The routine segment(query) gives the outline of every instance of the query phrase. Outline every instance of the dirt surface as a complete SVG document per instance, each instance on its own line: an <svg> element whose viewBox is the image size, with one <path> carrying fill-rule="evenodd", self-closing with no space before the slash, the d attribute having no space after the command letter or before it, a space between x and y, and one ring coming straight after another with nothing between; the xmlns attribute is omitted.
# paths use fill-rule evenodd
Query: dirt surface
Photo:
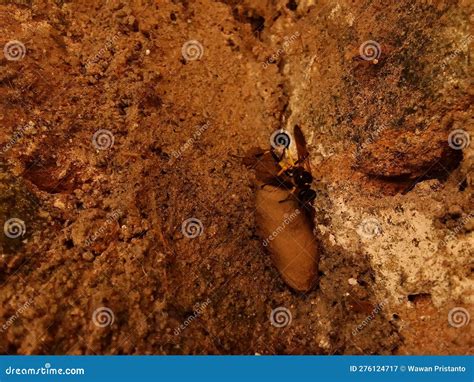
<svg viewBox="0 0 474 382"><path fill-rule="evenodd" d="M474 342L472 337L474 212L473 207L472 33L473 5L471 1L228 0L66 1L0 0L0 8L0 140L0 223L5 227L0 239L0 354L472 354ZM315 233L321 246L318 285L307 293L296 293L283 282L257 234L255 174L239 160L253 146L269 147L271 133L282 127L289 131L299 123L308 140L317 193ZM361 49L369 40L376 52Z"/></svg>

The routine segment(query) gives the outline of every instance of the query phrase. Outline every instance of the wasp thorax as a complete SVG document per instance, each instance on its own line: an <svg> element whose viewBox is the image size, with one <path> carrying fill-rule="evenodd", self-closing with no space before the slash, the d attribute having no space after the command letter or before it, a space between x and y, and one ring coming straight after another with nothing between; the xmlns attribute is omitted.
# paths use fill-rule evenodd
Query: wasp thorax
<svg viewBox="0 0 474 382"><path fill-rule="evenodd" d="M299 186L309 185L312 183L313 179L312 175L307 171L302 168L298 168L294 170L293 176L294 182Z"/></svg>

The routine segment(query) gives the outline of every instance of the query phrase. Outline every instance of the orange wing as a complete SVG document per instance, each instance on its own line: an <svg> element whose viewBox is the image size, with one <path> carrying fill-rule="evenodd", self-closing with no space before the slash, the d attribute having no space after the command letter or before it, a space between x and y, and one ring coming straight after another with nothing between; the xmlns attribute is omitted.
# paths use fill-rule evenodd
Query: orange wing
<svg viewBox="0 0 474 382"><path fill-rule="evenodd" d="M300 163L304 166L307 171L311 173L311 170L309 160L309 152L307 148L306 141L306 140L301 129L298 125L295 125L294 130L294 135L298 156L298 163Z"/></svg>

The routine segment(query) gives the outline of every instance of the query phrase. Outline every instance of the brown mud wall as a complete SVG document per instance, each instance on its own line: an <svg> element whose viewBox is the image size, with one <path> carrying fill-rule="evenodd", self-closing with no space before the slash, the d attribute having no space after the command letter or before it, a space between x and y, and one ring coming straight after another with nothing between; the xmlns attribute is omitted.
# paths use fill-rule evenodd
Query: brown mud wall
<svg viewBox="0 0 474 382"><path fill-rule="evenodd" d="M21 45L0 55L0 224L16 222L18 231L0 237L0 353L18 354L466 354L472 352L469 315L472 310L473 201L472 38L472 1L293 0L223 1L208 0L0 1L0 6L0 47L17 40ZM270 134L281 126L290 130L299 123L308 139L315 182L316 231L322 247L318 287L306 294L295 293L282 281L255 232L255 176L236 158L253 146L268 147ZM359 50L368 41L376 42L376 58L365 59ZM189 233L181 227L192 219Z"/></svg>

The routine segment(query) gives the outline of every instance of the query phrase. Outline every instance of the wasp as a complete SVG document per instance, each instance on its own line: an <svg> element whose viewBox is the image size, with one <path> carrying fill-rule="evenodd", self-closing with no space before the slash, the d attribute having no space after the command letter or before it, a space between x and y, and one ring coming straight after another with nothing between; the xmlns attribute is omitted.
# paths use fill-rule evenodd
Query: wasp
<svg viewBox="0 0 474 382"><path fill-rule="evenodd" d="M252 149L251 153L244 163L255 170L257 179L261 184L261 188L268 186L272 186L286 189L290 192L287 198L280 201L282 203L293 198L302 206L307 210L312 210L312 204L318 194L311 188L313 181L313 177L309 161L309 152L307 148L306 140L300 127L295 125L293 134L297 153L297 158L294 157L290 149L291 139L287 133L281 130L273 134L271 138L271 148L268 150L263 150L259 148Z"/></svg>
<svg viewBox="0 0 474 382"><path fill-rule="evenodd" d="M285 148L283 161L279 161L279 165L281 169L277 175L285 174L291 178L293 185L291 192L291 194L295 194L298 201L305 206L312 204L316 197L316 192L311 188L313 181L313 176L311 170L309 159L309 152L307 148L306 141L301 129L298 125L295 125L294 130L294 136L298 157L295 161L288 148Z"/></svg>
<svg viewBox="0 0 474 382"><path fill-rule="evenodd" d="M243 163L255 171L257 187L256 198L256 219L258 234L263 241L266 250L271 256L273 262L285 282L296 291L307 292L315 285L317 279L319 256L319 245L314 233L315 223L315 210L312 203L316 197L316 193L311 187L313 179L309 163L309 153L306 147L306 141L300 127L295 126L293 135L298 156L292 154L290 136L284 130L276 130L270 140L271 148L266 150L259 148L254 148L244 159Z"/></svg>

